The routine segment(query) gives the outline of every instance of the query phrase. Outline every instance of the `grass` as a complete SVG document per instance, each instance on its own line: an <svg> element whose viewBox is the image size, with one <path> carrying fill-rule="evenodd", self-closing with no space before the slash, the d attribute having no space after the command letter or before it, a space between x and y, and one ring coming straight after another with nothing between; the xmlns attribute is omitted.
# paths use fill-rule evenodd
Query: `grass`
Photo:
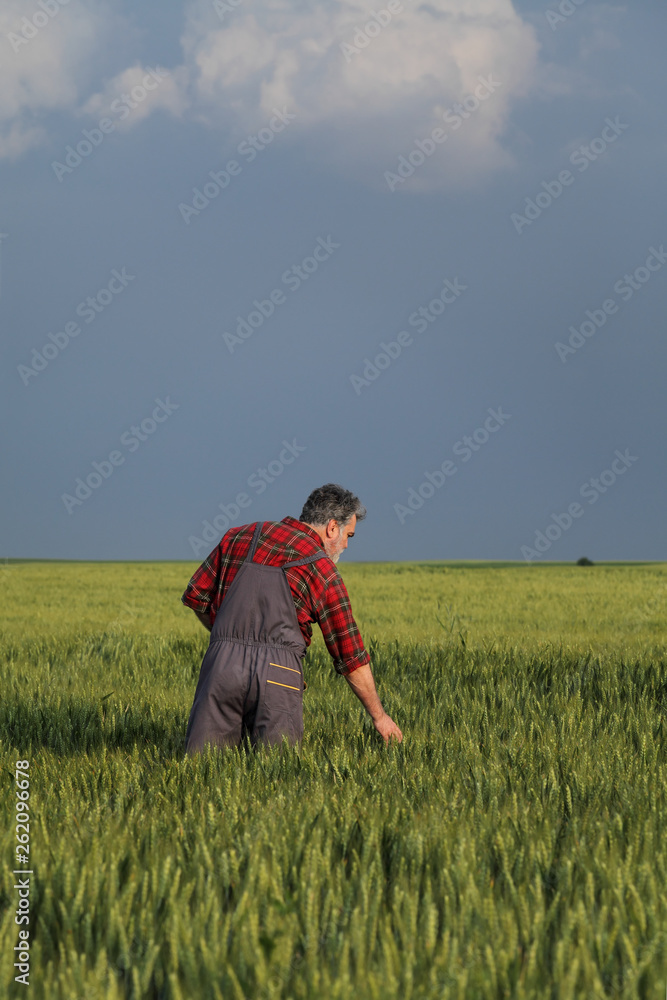
<svg viewBox="0 0 667 1000"><path fill-rule="evenodd" d="M665 753L667 568L663 565L573 567L556 565L350 564L342 567L385 704L406 734L403 745L385 748L318 640L307 657L303 746L270 748L251 755L232 749L184 760L183 737L207 634L178 602L193 565L26 563L5 566L0 677L0 759L4 777L0 995L20 996L25 988L13 982L17 895L13 887L15 761L29 760L31 820L30 996L58 1000L236 998L353 998L641 998L663 1000L667 983L667 762Z"/></svg>

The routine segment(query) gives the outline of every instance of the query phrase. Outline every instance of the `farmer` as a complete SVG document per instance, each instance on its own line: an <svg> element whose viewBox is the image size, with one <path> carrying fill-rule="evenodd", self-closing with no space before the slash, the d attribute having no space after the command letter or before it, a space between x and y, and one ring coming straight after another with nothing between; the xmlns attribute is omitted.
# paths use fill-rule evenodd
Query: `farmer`
<svg viewBox="0 0 667 1000"><path fill-rule="evenodd" d="M298 520L288 516L279 522L259 522L230 529L190 580L182 600L212 634L204 657L186 732L186 751L199 751L206 743L239 746L247 734L252 744L280 742L284 734L293 743L303 736L302 693L305 687L301 663L312 636L311 622L318 622L336 671L343 675L372 718L375 728L387 743L391 737L402 741L402 731L384 711L375 687L370 661L351 611L347 589L334 565L354 534L356 523L367 515L357 496L335 484L327 484L311 492Z"/></svg>

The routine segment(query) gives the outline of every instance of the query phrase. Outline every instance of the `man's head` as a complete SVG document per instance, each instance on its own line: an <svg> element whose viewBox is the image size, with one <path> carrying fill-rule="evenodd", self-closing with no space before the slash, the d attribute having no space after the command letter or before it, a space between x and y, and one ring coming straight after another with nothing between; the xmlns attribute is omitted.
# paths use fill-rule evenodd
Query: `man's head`
<svg viewBox="0 0 667 1000"><path fill-rule="evenodd" d="M321 538L327 555L336 563L346 547L348 538L353 536L357 522L363 520L366 515L366 509L355 495L339 485L330 483L318 488L311 493L305 503L300 516L300 520L312 527Z"/></svg>

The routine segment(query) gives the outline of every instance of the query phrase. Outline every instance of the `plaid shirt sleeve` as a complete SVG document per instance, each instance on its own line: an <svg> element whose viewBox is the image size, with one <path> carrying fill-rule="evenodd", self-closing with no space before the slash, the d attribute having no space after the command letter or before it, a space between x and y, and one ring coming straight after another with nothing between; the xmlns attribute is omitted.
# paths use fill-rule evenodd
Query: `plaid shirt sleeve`
<svg viewBox="0 0 667 1000"><path fill-rule="evenodd" d="M196 571L189 582L181 599L183 604L196 611L205 614L210 612L212 603L217 591L217 583L220 573L221 566L220 545L216 547Z"/></svg>
<svg viewBox="0 0 667 1000"><path fill-rule="evenodd" d="M317 622L320 626L326 646L333 660L334 669L341 675L345 675L370 662L370 657L364 646L362 638L352 614L349 596L343 580L338 573L330 582L322 598L315 610Z"/></svg>

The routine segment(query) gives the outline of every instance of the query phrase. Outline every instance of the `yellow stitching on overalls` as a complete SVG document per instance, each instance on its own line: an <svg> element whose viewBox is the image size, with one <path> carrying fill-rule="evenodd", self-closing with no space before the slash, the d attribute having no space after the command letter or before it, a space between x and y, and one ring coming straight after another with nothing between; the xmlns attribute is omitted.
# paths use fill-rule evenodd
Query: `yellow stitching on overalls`
<svg viewBox="0 0 667 1000"><path fill-rule="evenodd" d="M273 684L279 686L281 686L294 690L298 691L302 689L300 689L291 685L281 684L283 683L273 681L269 679L267 679L267 683Z"/></svg>
<svg viewBox="0 0 667 1000"><path fill-rule="evenodd" d="M298 670L294 668L290 668L285 666L270 662L270 665L274 666L279 667L282 669L287 669L300 674L301 672Z"/></svg>

